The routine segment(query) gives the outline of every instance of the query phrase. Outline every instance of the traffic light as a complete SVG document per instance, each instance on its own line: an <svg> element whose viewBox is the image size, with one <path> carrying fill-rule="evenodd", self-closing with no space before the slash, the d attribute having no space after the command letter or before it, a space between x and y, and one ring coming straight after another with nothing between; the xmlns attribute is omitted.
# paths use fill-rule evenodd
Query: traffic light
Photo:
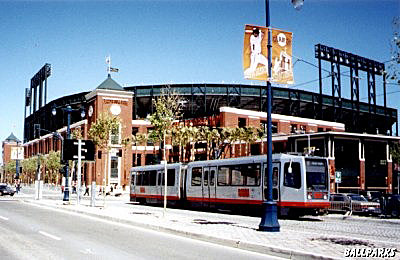
<svg viewBox="0 0 400 260"><path fill-rule="evenodd" d="M62 160L72 160L77 159L73 157L77 155L78 155L78 146L73 143L78 141L75 139L65 139L63 143L63 149L62 156Z"/></svg>

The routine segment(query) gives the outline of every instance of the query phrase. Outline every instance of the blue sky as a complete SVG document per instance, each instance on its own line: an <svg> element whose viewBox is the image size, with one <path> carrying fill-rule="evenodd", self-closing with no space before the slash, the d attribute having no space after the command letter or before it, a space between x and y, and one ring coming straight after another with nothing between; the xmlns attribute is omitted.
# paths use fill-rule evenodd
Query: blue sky
<svg viewBox="0 0 400 260"><path fill-rule="evenodd" d="M30 86L30 78L46 63L52 64L52 74L48 81L48 101L65 95L91 90L98 86L106 77L105 57L110 53L113 67L121 69L119 73L113 74L113 78L122 85L177 83L221 83L264 84L263 82L244 80L242 70L242 53L244 24L265 25L265 9L264 0L216 0L104 1L93 1L0 1L0 56L2 60L0 64L1 91L0 100L0 139L4 140L12 132L22 140L24 109L24 89ZM301 11L293 10L289 0L271 0L271 26L293 32L293 55L313 64L317 64L314 54L314 45L319 43L382 62L390 59L390 41L393 31L391 24L393 18L400 13L400 1L393 0L306 0ZM318 81L303 85L301 83L318 80L318 69L299 60L294 67L296 84L292 87L313 91L318 91ZM388 106L400 109L400 92L388 95ZM342 76L343 96L350 97L349 78ZM365 76L361 81L361 98L366 97L367 84ZM388 92L400 91L400 86L388 85ZM331 93L329 78L325 84L324 93ZM382 83L378 78L377 95L382 94ZM378 104L383 104L383 97L378 95Z"/></svg>

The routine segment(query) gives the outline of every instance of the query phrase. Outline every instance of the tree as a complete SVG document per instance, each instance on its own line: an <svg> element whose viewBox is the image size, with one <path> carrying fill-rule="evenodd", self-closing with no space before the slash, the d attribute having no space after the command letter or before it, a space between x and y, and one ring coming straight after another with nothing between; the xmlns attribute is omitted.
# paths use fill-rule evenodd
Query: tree
<svg viewBox="0 0 400 260"><path fill-rule="evenodd" d="M12 183L13 180L16 173L16 164L15 160L12 160L5 164L6 181Z"/></svg>
<svg viewBox="0 0 400 260"><path fill-rule="evenodd" d="M257 129L251 126L247 126L244 128L244 132L243 137L242 137L246 144L246 148L245 155L247 156L251 154L251 149L249 149L252 143L253 144L258 138L258 134ZM250 150L250 154L249 152Z"/></svg>
<svg viewBox="0 0 400 260"><path fill-rule="evenodd" d="M104 189L107 184L107 175L108 155L110 148L110 141L112 133L119 129L120 123L119 119L106 113L102 113L97 119L95 123L93 123L88 133L89 136L97 146L98 150L103 150L105 154L104 167Z"/></svg>
<svg viewBox="0 0 400 260"><path fill-rule="evenodd" d="M154 127L154 129L151 134L156 138L158 138L162 145L164 164L165 162L164 173L164 209L163 213L164 215L166 210L167 196L167 163L165 142L166 136L171 134L174 121L178 120L180 116L179 96L174 93L168 88L162 90L162 95L153 101L155 108L155 112L148 117L149 120Z"/></svg>
<svg viewBox="0 0 400 260"><path fill-rule="evenodd" d="M161 144L166 136L171 134L174 122L180 118L181 112L180 114L179 96L172 92L170 88L162 89L162 95L156 98L153 102L155 108L154 113L149 116L148 118L151 123L154 127L154 129L151 134L154 140L159 140ZM166 145L162 144L163 150L164 160L166 160L165 147Z"/></svg>
<svg viewBox="0 0 400 260"><path fill-rule="evenodd" d="M145 142L147 138L145 134L140 133L136 133L136 135L132 135L132 142L135 146L135 150L134 165L135 167L137 164L137 147Z"/></svg>
<svg viewBox="0 0 400 260"><path fill-rule="evenodd" d="M399 142L395 142L390 148L390 153L392 156L392 160L397 163L399 163L400 161L400 144Z"/></svg>
<svg viewBox="0 0 400 260"><path fill-rule="evenodd" d="M60 151L54 152L56 151L50 151L50 153L46 156L47 158L45 162L46 171L50 172L49 173L48 178L48 182L51 183L58 183L59 171L61 168L62 167L60 159Z"/></svg>
<svg viewBox="0 0 400 260"><path fill-rule="evenodd" d="M37 158L33 157L32 157L22 160L23 176L23 181L30 184L31 182L34 178L37 168Z"/></svg>

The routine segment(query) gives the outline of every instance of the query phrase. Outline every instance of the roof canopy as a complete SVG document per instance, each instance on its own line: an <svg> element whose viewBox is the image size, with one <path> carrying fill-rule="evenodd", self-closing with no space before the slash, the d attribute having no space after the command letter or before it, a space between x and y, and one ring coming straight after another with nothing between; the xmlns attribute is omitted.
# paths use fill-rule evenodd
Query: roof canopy
<svg viewBox="0 0 400 260"><path fill-rule="evenodd" d="M124 88L115 81L112 79L110 75L108 75L107 79L102 82L96 89L100 89L115 90L119 90L124 91Z"/></svg>
<svg viewBox="0 0 400 260"><path fill-rule="evenodd" d="M10 136L5 139L6 142L20 142L20 140L12 133L11 132Z"/></svg>

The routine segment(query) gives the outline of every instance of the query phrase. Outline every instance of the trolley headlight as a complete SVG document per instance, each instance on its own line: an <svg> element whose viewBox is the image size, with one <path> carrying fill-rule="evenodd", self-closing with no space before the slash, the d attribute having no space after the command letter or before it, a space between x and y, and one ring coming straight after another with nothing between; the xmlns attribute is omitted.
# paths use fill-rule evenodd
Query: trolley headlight
<svg viewBox="0 0 400 260"><path fill-rule="evenodd" d="M312 199L312 195L310 194L308 194L307 199L310 200Z"/></svg>
<svg viewBox="0 0 400 260"><path fill-rule="evenodd" d="M326 200L328 199L328 196L326 195L324 195L323 199Z"/></svg>

